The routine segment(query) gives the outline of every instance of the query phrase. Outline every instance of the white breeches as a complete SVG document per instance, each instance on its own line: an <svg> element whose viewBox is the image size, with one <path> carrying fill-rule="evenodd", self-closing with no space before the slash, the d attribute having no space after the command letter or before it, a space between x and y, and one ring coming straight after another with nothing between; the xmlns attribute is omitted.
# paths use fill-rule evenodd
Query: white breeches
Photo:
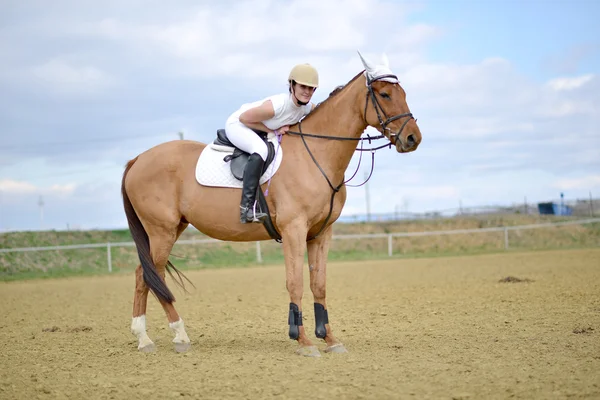
<svg viewBox="0 0 600 400"><path fill-rule="evenodd" d="M234 145L250 154L258 153L265 162L268 155L268 148L264 141L252 130L239 121L227 121L225 128L227 137Z"/></svg>

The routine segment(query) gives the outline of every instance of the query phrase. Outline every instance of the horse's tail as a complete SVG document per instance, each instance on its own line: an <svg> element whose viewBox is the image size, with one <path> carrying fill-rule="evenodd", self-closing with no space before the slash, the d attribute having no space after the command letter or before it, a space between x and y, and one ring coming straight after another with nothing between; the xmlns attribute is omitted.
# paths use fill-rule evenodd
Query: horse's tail
<svg viewBox="0 0 600 400"><path fill-rule="evenodd" d="M174 296L160 276L157 271L151 256L149 238L129 198L125 188L125 179L130 169L138 158L136 157L127 163L123 176L121 189L123 200L125 213L128 221L129 228L136 246L143 272L143 277L144 281L149 288L158 298L166 302L171 303L175 300Z"/></svg>

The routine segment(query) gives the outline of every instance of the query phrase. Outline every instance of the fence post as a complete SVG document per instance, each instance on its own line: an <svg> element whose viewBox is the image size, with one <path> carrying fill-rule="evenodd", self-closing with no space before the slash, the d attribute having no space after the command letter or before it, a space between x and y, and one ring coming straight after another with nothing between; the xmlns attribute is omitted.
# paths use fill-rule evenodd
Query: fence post
<svg viewBox="0 0 600 400"><path fill-rule="evenodd" d="M390 234L388 234L388 256L390 256L391 257L393 252L393 248L392 235Z"/></svg>
<svg viewBox="0 0 600 400"><path fill-rule="evenodd" d="M112 272L112 266L111 249L111 245L109 241L107 244L107 253L108 271L111 272Z"/></svg>
<svg viewBox="0 0 600 400"><path fill-rule="evenodd" d="M260 241L256 241L256 255L257 261L258 263L262 263L262 259L261 248Z"/></svg>
<svg viewBox="0 0 600 400"><path fill-rule="evenodd" d="M504 227L504 246L506 251L509 247L509 239L508 232L509 232L507 227Z"/></svg>

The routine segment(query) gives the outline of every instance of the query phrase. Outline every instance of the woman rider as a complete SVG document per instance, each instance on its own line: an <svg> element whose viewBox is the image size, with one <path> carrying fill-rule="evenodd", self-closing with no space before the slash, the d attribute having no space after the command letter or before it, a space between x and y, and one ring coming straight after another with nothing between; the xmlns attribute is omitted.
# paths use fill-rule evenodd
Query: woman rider
<svg viewBox="0 0 600 400"><path fill-rule="evenodd" d="M285 134L288 130L290 125L293 125L314 109L315 105L310 101L318 85L318 74L315 68L309 64L298 64L292 68L288 77L289 93L283 93L270 96L258 101L244 104L227 119L225 128L227 137L234 145L250 154L243 176L243 186L240 207L240 217L241 223L254 222L261 222L267 217L265 213L254 211L254 205L264 162L268 154L267 144L252 129L269 133L270 132Z"/></svg>

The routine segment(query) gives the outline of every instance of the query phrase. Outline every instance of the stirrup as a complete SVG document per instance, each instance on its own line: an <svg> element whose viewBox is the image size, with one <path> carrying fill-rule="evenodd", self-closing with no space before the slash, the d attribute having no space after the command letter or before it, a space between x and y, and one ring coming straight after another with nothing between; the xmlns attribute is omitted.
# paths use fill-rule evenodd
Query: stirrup
<svg viewBox="0 0 600 400"><path fill-rule="evenodd" d="M244 207L240 206L240 223L262 223L267 218L267 214L262 212L256 212L255 208L248 207Z"/></svg>
<svg viewBox="0 0 600 400"><path fill-rule="evenodd" d="M249 210L247 214L246 213L247 222L258 223L262 223L266 219L267 215L266 213L259 212L255 213L253 210Z"/></svg>

